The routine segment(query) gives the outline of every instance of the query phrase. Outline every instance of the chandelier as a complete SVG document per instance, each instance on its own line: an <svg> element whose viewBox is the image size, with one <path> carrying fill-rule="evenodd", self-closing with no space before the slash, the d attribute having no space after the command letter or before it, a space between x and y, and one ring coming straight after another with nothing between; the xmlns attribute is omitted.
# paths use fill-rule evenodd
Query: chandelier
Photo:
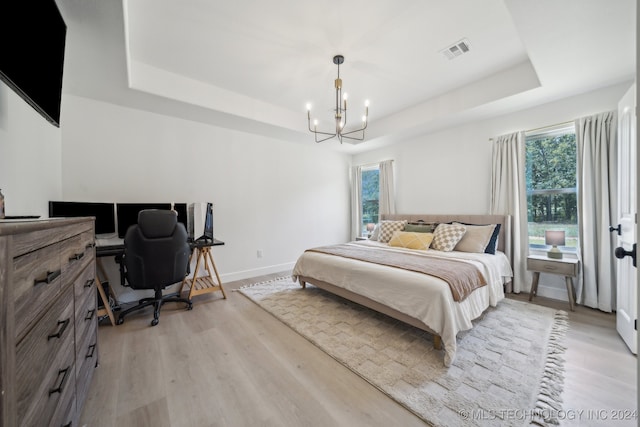
<svg viewBox="0 0 640 427"><path fill-rule="evenodd" d="M333 56L333 63L338 66L338 74L335 80L336 102L334 111L335 115L335 131L331 132L326 132L317 130L318 121L316 118L313 123L313 129L311 126L311 105L307 104L308 127L310 132L314 134L316 143L322 142L332 138L337 137L342 145L343 138L348 139L362 141L364 138L368 120L368 112L369 100L365 101L365 114L362 118L362 123L360 128L346 131L347 119L347 94L342 95L342 81L340 78L340 66L344 61L344 56L340 55Z"/></svg>

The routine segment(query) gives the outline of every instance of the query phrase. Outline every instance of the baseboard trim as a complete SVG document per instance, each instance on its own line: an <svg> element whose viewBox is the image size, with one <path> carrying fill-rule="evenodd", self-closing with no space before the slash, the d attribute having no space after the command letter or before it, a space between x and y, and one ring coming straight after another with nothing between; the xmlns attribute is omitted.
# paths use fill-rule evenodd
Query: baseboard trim
<svg viewBox="0 0 640 427"><path fill-rule="evenodd" d="M291 263L286 263L268 266L255 269L246 270L229 273L221 274L221 280L223 283L255 277L284 271L288 271L292 270L295 265L295 262L289 262Z"/></svg>
<svg viewBox="0 0 640 427"><path fill-rule="evenodd" d="M568 297L566 289L560 289L556 287L546 286L539 285L537 295L543 297L563 301L568 301Z"/></svg>

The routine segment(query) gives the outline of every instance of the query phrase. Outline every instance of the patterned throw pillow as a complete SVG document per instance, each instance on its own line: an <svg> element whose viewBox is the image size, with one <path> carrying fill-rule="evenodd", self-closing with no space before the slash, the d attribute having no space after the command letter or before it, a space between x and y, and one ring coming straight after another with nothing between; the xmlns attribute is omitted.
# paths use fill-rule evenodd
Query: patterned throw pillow
<svg viewBox="0 0 640 427"><path fill-rule="evenodd" d="M389 243L390 246L421 250L427 250L429 247L434 237L432 233L413 232L395 231Z"/></svg>
<svg viewBox="0 0 640 427"><path fill-rule="evenodd" d="M393 235L394 231L402 231L407 223L407 220L394 221L392 220L385 220L380 223L378 241L382 243L388 243Z"/></svg>
<svg viewBox="0 0 640 427"><path fill-rule="evenodd" d="M453 250L458 242L459 242L466 232L466 227L461 225L449 224L439 224L434 233L434 238L430 248L441 251L448 252Z"/></svg>

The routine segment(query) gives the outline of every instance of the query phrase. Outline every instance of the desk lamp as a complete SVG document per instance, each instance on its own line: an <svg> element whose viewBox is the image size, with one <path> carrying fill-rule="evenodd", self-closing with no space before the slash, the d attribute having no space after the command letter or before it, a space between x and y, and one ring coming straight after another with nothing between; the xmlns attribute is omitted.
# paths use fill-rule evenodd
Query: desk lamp
<svg viewBox="0 0 640 427"><path fill-rule="evenodd" d="M547 257L554 259L563 259L563 254L557 246L565 246L565 231L557 230L545 230L545 244L553 247L547 252Z"/></svg>

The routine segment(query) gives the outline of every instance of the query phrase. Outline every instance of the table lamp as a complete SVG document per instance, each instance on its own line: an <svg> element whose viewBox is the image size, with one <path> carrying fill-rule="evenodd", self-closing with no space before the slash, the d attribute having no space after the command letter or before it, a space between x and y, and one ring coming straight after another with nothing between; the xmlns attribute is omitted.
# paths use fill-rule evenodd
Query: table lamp
<svg viewBox="0 0 640 427"><path fill-rule="evenodd" d="M375 226L375 224L373 223L367 223L366 225L366 229L368 233L368 238L370 238L373 230L374 230Z"/></svg>
<svg viewBox="0 0 640 427"><path fill-rule="evenodd" d="M545 230L545 244L553 247L547 252L547 257L555 259L563 259L563 254L557 246L565 246L565 231L557 230Z"/></svg>

